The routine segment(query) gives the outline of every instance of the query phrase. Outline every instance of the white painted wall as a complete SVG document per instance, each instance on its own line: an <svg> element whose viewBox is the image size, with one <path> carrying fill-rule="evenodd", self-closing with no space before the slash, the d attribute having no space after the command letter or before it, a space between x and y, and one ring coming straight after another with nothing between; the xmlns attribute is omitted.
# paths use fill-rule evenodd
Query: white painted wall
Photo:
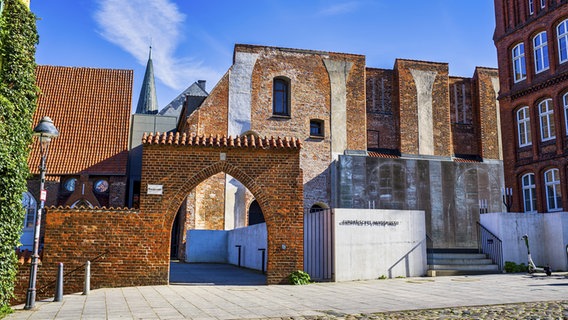
<svg viewBox="0 0 568 320"><path fill-rule="evenodd" d="M328 72L331 88L331 122L330 126L331 130L331 141L332 157L335 161L339 155L342 155L347 148L347 92L346 83L353 63L341 60L324 59L324 63Z"/></svg>
<svg viewBox="0 0 568 320"><path fill-rule="evenodd" d="M410 70L417 88L417 111L418 117L417 121L418 125L419 143L419 155L434 155L433 114L433 107L432 94L433 86L437 73L432 71L426 71L411 69Z"/></svg>
<svg viewBox="0 0 568 320"><path fill-rule="evenodd" d="M423 211L378 210L358 209L334 209L335 246L335 281L342 281L376 279L383 275L392 278L399 276L409 277L416 276L424 276L427 268L425 216ZM389 222L394 225L382 225Z"/></svg>
<svg viewBox="0 0 568 320"><path fill-rule="evenodd" d="M267 249L267 231L265 222L251 226L235 229L228 232L228 244L227 249L228 255L227 259L230 264L238 265L238 251L235 245L241 245L241 266L251 269L262 270L262 252L257 249L262 248ZM267 257L267 252L265 252L265 269L266 271Z"/></svg>
<svg viewBox="0 0 568 320"><path fill-rule="evenodd" d="M241 267L258 270L262 270L262 258L260 248L267 248L267 236L266 223L231 230L187 230L187 237L186 256L189 263L226 263L238 265L238 249L234 246L241 245ZM267 256L265 256L265 269L266 271Z"/></svg>
<svg viewBox="0 0 568 320"><path fill-rule="evenodd" d="M218 230L188 230L187 235L186 258L189 263L202 263L206 262L215 263L227 263L227 239L228 235L226 231Z"/></svg>
<svg viewBox="0 0 568 320"><path fill-rule="evenodd" d="M566 250L568 243L568 213L564 212L556 212L554 213L490 213L480 215L480 223L503 241L503 261L511 261L519 264L523 263L527 264L527 250L524 242L521 238L524 234L528 235L532 260L538 265L550 265L553 271L564 271L568 270L568 262Z"/></svg>

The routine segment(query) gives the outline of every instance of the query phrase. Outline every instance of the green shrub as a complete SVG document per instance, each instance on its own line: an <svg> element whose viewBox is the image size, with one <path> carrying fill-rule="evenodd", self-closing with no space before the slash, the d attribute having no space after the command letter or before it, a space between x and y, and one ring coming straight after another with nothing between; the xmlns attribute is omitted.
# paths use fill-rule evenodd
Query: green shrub
<svg viewBox="0 0 568 320"><path fill-rule="evenodd" d="M504 268L506 273L519 273L528 272L528 266L523 263L519 264L514 263L516 262L506 261L505 264Z"/></svg>
<svg viewBox="0 0 568 320"><path fill-rule="evenodd" d="M386 275L382 275L377 279L381 280L383 280L387 279L387 276Z"/></svg>
<svg viewBox="0 0 568 320"><path fill-rule="evenodd" d="M22 194L27 190L26 182L29 172L27 162L29 151L29 146L32 141L32 117L36 107L37 90L35 72L35 46L38 41L36 26L36 16L19 0L3 0L4 6L0 16L0 170L0 310L5 311L13 295L14 283L16 272L16 262L15 249L19 244L19 240L24 218L24 209L22 205Z"/></svg>
<svg viewBox="0 0 568 320"><path fill-rule="evenodd" d="M311 280L309 274L303 271L299 270L298 270L291 273L288 278L289 283L293 285L302 285L309 284Z"/></svg>

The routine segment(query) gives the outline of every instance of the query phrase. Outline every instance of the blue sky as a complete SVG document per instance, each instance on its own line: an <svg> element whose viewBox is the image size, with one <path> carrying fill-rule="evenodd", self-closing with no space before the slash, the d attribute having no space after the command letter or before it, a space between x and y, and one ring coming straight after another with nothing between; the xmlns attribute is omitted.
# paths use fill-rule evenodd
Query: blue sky
<svg viewBox="0 0 568 320"><path fill-rule="evenodd" d="M414 59L449 63L450 75L471 77L476 66L497 67L496 51L492 39L495 24L493 0L413 0L399 1L377 0L101 0L31 0L31 9L39 18L37 25L40 36L36 60L38 64L49 65L134 69L133 105L136 105L148 55L148 46L152 43L152 53L160 108L164 107L183 90L197 80L205 79L209 92L232 63L233 46L237 43L363 54L369 67L392 68L396 58Z"/></svg>

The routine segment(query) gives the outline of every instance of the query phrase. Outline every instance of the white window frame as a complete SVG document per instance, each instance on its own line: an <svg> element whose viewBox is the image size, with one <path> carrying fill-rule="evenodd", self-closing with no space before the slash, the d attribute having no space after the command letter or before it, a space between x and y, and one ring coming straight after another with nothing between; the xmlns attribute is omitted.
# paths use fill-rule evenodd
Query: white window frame
<svg viewBox="0 0 568 320"><path fill-rule="evenodd" d="M555 139L554 111L552 103L552 99L545 99L538 104L539 116L540 121L541 141L547 141Z"/></svg>
<svg viewBox="0 0 568 320"><path fill-rule="evenodd" d="M542 9L546 7L546 0L540 0L540 8Z"/></svg>
<svg viewBox="0 0 568 320"><path fill-rule="evenodd" d="M568 92L563 95L564 114L565 118L565 130L567 137L568 135Z"/></svg>
<svg viewBox="0 0 568 320"><path fill-rule="evenodd" d="M37 216L37 201L33 195L29 192L24 192L22 200L22 204L25 209L24 221L23 228L26 229L33 229L35 225L35 220ZM31 221L29 220L31 216Z"/></svg>
<svg viewBox="0 0 568 320"><path fill-rule="evenodd" d="M530 15L533 15L535 10L534 9L534 0L528 0L528 4L529 12Z"/></svg>
<svg viewBox="0 0 568 320"><path fill-rule="evenodd" d="M559 63L561 64L567 61L568 61L568 19L567 19L563 21L557 26L557 38L559 51Z"/></svg>
<svg viewBox="0 0 568 320"><path fill-rule="evenodd" d="M513 73L515 83L519 82L526 79L526 63L525 56L524 43L518 43L512 50Z"/></svg>
<svg viewBox="0 0 568 320"><path fill-rule="evenodd" d="M524 212L529 213L537 213L536 204L537 206L535 177L534 173L529 173L524 175L523 175L521 179L522 183L523 197Z"/></svg>
<svg viewBox="0 0 568 320"><path fill-rule="evenodd" d="M535 68L535 73L539 73L549 69L548 46L547 41L547 37L546 30L537 34L533 39L534 56Z"/></svg>
<svg viewBox="0 0 568 320"><path fill-rule="evenodd" d="M526 106L521 108L517 111L517 123L518 139L519 147L523 147L528 146L532 144L530 124L530 117L529 108L530 107Z"/></svg>
<svg viewBox="0 0 568 320"><path fill-rule="evenodd" d="M546 198L547 208L549 212L556 211L562 211L561 200L561 194L559 172L557 168L547 170L544 174L546 194Z"/></svg>

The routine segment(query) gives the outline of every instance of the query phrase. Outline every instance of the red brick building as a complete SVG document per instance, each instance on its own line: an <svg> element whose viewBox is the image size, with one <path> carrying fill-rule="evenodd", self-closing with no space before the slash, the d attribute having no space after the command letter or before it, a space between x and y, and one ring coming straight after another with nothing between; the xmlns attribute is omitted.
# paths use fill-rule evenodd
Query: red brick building
<svg viewBox="0 0 568 320"><path fill-rule="evenodd" d="M37 84L40 89L37 109L34 115L34 123L38 123L42 117L49 116L61 134L50 143L47 161L46 183L47 195L46 206L51 206L124 207L126 202L126 195L129 125L131 106L133 72L129 70L103 69L50 66L37 66ZM30 249L33 242L33 229L35 213L35 203L39 203L39 145L33 142L29 163L30 170L33 176L28 182L28 192L24 196L24 201L28 208L22 239L23 247Z"/></svg>
<svg viewBox="0 0 568 320"><path fill-rule="evenodd" d="M364 55L236 44L232 66L199 107L180 120L178 131L186 134L222 136L252 135L257 136L289 136L301 139L303 147L300 153L304 184L304 211L331 207L340 208L367 208L374 202L376 208L411 209L425 210L440 247L476 247L475 223L479 213L478 199L489 200L488 210L502 211L499 189L502 183L500 132L496 97L499 86L496 69L477 68L472 78L448 76L448 64L442 63L397 59L392 70L367 68ZM230 229L249 225L256 200L240 183L223 172L199 184L188 196L178 215L183 236L188 229ZM392 176L380 178L381 191L373 191L371 173L352 184L354 193L345 194L336 160L349 155L369 156L398 160L403 171L389 171ZM404 162L408 159L454 163L472 163L472 180L465 187L464 168L458 168L446 178L453 181L444 183L445 192L438 192L439 201L424 194L408 194L420 189L411 183L430 184L423 176L413 176ZM393 197L379 194L388 189L408 200L396 205ZM448 234L458 238L465 225L469 231L464 241L447 240ZM467 202L454 194L454 180L458 190L467 189ZM435 169L420 173L438 181L442 179ZM394 183L400 179L406 179L405 183ZM347 177L352 174L344 170Z"/></svg>
<svg viewBox="0 0 568 320"><path fill-rule="evenodd" d="M543 212L564 211L568 205L567 171L568 135L568 6L565 0L495 0L496 24L494 39L498 55L500 90L501 123L504 141L503 149L506 186L514 189L512 212Z"/></svg>

